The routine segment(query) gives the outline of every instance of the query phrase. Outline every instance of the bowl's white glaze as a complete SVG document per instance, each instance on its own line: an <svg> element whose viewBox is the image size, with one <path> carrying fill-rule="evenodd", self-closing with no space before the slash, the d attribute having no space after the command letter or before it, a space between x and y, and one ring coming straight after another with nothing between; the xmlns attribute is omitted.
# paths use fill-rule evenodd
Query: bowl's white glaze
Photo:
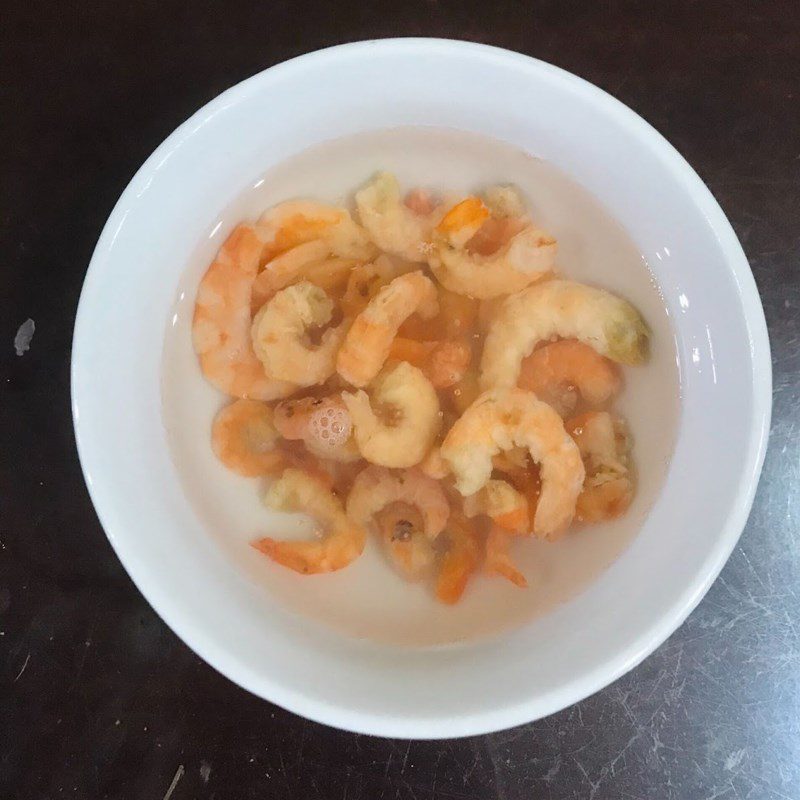
<svg viewBox="0 0 800 800"><path fill-rule="evenodd" d="M435 40L390 40L342 46L295 59L251 78L212 101L172 134L147 161L120 198L97 245L82 293L75 330L72 371L73 412L80 457L91 496L107 534L133 580L166 621L203 658L240 685L297 713L338 727L388 736L447 737L485 732L540 718L596 691L638 663L680 624L717 576L746 522L763 460L770 417L771 375L768 339L757 291L741 247L724 215L700 179L666 141L629 109L593 86L552 66L515 54L478 45ZM405 649L350 639L297 618L241 578L205 535L181 488L166 442L161 417L160 375L164 328L182 268L212 216L264 169L315 143L367 130L403 125L438 125L493 136L550 161L585 186L622 222L652 268L672 319L682 379L682 415L670 471L659 498L630 548L594 585L554 612L495 640L439 648Z"/></svg>

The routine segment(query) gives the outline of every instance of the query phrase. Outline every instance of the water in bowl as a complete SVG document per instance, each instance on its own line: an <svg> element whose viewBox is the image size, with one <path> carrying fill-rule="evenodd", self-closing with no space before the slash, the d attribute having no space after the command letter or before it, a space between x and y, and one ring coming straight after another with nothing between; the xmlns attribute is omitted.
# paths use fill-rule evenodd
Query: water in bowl
<svg viewBox="0 0 800 800"><path fill-rule="evenodd" d="M176 469L201 525L218 546L220 557L230 560L243 576L299 614L298 625L313 620L348 635L404 645L448 644L492 635L529 621L575 596L623 554L658 494L669 466L679 413L679 381L675 347L667 312L646 262L625 231L584 188L551 165L502 142L462 132L432 128L403 128L367 133L321 144L269 169L242 192L208 226L208 235L188 257L165 340L162 383L163 417ZM466 193L496 183L515 183L524 193L535 221L559 239L559 268L566 277L595 284L625 296L638 307L652 328L652 354L645 367L625 369L625 387L615 406L628 420L633 437L638 486L635 502L625 516L610 523L576 529L555 545L529 540L517 545L514 554L530 585L523 591L498 577L477 576L458 605L449 608L436 602L429 587L405 583L386 563L377 542L370 542L363 556L349 568L331 575L303 577L277 566L248 546L250 541L265 534L280 537L282 531L312 530L304 518L268 512L261 503L262 482L233 475L216 460L210 448L210 420L227 399L203 380L191 344L191 320L197 283L227 234L238 221L255 219L267 208L286 199L309 198L335 203L349 203L354 189L377 170L393 171L405 187L421 186Z"/></svg>

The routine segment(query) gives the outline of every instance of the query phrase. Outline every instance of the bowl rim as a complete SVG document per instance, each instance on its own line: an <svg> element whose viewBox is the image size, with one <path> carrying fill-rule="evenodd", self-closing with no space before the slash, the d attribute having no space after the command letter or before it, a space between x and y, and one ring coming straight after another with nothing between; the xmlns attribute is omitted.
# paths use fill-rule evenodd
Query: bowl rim
<svg viewBox="0 0 800 800"><path fill-rule="evenodd" d="M453 39L401 37L353 42L310 52L272 66L232 86L201 107L162 142L132 177L105 223L86 272L77 310L72 343L71 400L75 437L84 480L101 525L122 564L143 596L182 641L214 668L251 693L316 722L359 733L406 738L441 738L482 734L504 729L552 714L599 691L639 664L681 625L709 589L735 547L750 513L766 451L771 418L772 372L769 340L763 308L750 266L734 230L710 190L679 152L652 126L625 104L585 79L539 59L497 47ZM602 103L605 110L645 145L650 147L684 186L714 232L725 261L736 282L749 340L752 370L752 413L746 457L741 469L737 498L705 559L697 565L692 580L642 636L571 683L545 697L523 697L511 708L481 711L440 724L410 716L400 720L310 699L299 692L244 667L234 656L221 650L203 629L186 623L147 576L147 570L115 534L103 492L88 479L93 456L80 431L77 365L82 340L92 335L87 296L100 275L106 245L112 242L140 185L148 180L165 156L193 133L199 122L245 95L268 73L291 73L310 65L321 67L345 54L367 57L377 49L413 54L421 51L463 55L500 62L521 71L547 73L584 98Z"/></svg>

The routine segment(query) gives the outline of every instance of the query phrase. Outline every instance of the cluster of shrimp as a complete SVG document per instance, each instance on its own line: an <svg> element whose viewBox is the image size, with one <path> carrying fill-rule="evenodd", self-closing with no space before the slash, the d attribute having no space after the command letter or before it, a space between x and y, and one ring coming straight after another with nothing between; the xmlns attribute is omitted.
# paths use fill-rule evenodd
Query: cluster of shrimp
<svg viewBox="0 0 800 800"><path fill-rule="evenodd" d="M575 519L588 523L610 519L626 511L635 490L624 421L607 410L622 384L619 364L637 365L646 359L649 329L631 304L605 291L560 278L556 269L557 241L534 224L513 187L494 187L481 195L453 200L417 189L403 197L394 175L381 173L354 195L357 219L346 209L309 202L286 202L232 232L199 284L193 323L193 342L205 377L233 400L213 420L212 445L221 462L242 475L271 477L263 501L272 509L309 514L321 525L318 539L290 541L262 538L252 544L276 563L306 575L344 569L361 555L371 530L376 533L391 564L410 581L430 578L441 602L456 603L471 577L481 569L523 588L528 583L511 556L512 545L529 536L552 541L563 535Z"/></svg>

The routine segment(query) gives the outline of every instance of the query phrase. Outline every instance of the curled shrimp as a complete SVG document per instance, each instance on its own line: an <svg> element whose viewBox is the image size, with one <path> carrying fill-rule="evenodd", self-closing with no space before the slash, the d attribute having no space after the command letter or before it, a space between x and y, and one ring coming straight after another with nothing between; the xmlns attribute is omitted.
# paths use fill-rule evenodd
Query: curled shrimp
<svg viewBox="0 0 800 800"><path fill-rule="evenodd" d="M270 400L288 396L297 388L293 383L268 376L253 349L250 332L251 326L251 295L260 260L266 245L255 229L247 225L238 225L223 244L217 256L201 279L197 293L192 326L193 346L199 358L201 369L206 379L228 395L245 399Z"/></svg>
<svg viewBox="0 0 800 800"><path fill-rule="evenodd" d="M478 197L469 197L450 209L434 231L432 251L428 258L429 265L438 279L447 289L479 299L488 299L519 291L553 270L557 248L556 240L523 217L498 217Z"/></svg>
<svg viewBox="0 0 800 800"><path fill-rule="evenodd" d="M505 480L491 479L475 493L464 498L463 505L464 514L468 518L472 518L481 514L488 516L493 522L503 530L515 534L526 534L530 528L530 519L528 502L525 496Z"/></svg>
<svg viewBox="0 0 800 800"><path fill-rule="evenodd" d="M436 582L435 593L439 601L448 604L454 604L461 598L470 578L476 571L480 562L480 544L476 533L460 514L452 513L449 519L444 533L448 546L441 558Z"/></svg>
<svg viewBox="0 0 800 800"><path fill-rule="evenodd" d="M313 240L299 245L273 258L258 275L254 282L251 303L252 312L256 312L280 290L301 280L306 280L326 290L333 289L346 283L352 269L361 263L357 260L331 256L330 246L322 240Z"/></svg>
<svg viewBox="0 0 800 800"><path fill-rule="evenodd" d="M339 570L349 565L362 553L366 539L365 529L346 515L341 504L321 478L290 467L269 489L264 500L267 506L278 511L306 513L318 520L327 532L323 539L316 541L280 541L267 537L254 542L253 546L281 565L304 574L324 573Z"/></svg>
<svg viewBox="0 0 800 800"><path fill-rule="evenodd" d="M336 369L343 378L355 386L362 387L368 384L379 372L388 356L399 326L411 313L416 312L425 317L433 317L439 311L435 286L420 270L401 275L382 288L355 319L339 351L336 362Z"/></svg>
<svg viewBox="0 0 800 800"><path fill-rule="evenodd" d="M615 364L584 343L573 339L555 341L539 348L522 360L518 383L519 387L533 392L539 397L549 403L563 416L574 411L579 395L589 406L598 406L607 402L618 392L620 385L620 376Z"/></svg>
<svg viewBox="0 0 800 800"><path fill-rule="evenodd" d="M323 383L335 372L336 354L345 335L347 322L324 331L319 345L311 345L307 337L307 330L313 326L320 326L330 322L334 304L323 290L305 281L281 290L260 310L253 320L252 329L253 348L268 374L280 379L290 381L297 386L309 386Z"/></svg>
<svg viewBox="0 0 800 800"><path fill-rule="evenodd" d="M441 426L439 399L432 385L419 369L405 362L389 367L377 377L372 386L372 405L366 392L362 390L352 394L346 393L342 395L353 423L355 440L362 456L373 464L396 468L409 467L419 463L432 447Z"/></svg>
<svg viewBox="0 0 800 800"><path fill-rule="evenodd" d="M541 492L533 521L533 529L538 537L553 538L565 530L573 518L577 498L583 483L585 471L578 447L565 430L562 420L553 409L530 393L519 389L499 389L485 392L469 407L449 431L441 447L441 455L451 468L456 480L456 487L465 496L476 492L485 485L491 474L493 455L516 446L526 446L533 461L540 464L542 483Z"/></svg>
<svg viewBox="0 0 800 800"><path fill-rule="evenodd" d="M582 491L578 498L576 515L579 520L587 522L598 522L619 516L627 510L633 498L633 486L629 468L629 440L624 423L607 412L588 412L565 422L566 428L577 444L586 465L586 477Z"/></svg>
<svg viewBox="0 0 800 800"><path fill-rule="evenodd" d="M490 529L485 542L485 570L488 574L502 576L520 588L527 588L527 581L525 577L516 567L509 552L513 537L508 531L498 524L493 524Z"/></svg>
<svg viewBox="0 0 800 800"><path fill-rule="evenodd" d="M352 423L349 412L340 395L316 398L311 397L286 400L279 403L274 410L274 427L285 439L302 441L311 453L321 458L344 462L350 462L360 459L360 454L352 435Z"/></svg>
<svg viewBox="0 0 800 800"><path fill-rule="evenodd" d="M355 479L347 499L346 507L348 516L360 525L366 525L383 509L393 503L404 503L416 507L422 515L422 529L427 537L432 540L438 537L447 522L450 512L449 505L440 484L414 468L395 472L373 465L362 470Z"/></svg>
<svg viewBox="0 0 800 800"><path fill-rule="evenodd" d="M620 363L634 365L642 363L646 358L649 334L647 326L638 311L628 302L608 292L571 281L551 280L530 287L504 301L486 336L481 365L481 381L483 388L517 386L522 360L531 353L537 343L555 337L577 339L593 348L600 354Z"/></svg>
<svg viewBox="0 0 800 800"><path fill-rule="evenodd" d="M298 246L315 240L324 242L332 253L341 257L367 260L376 256L376 250L365 230L354 221L346 209L309 201L287 201L270 209L262 215L257 224L259 233L267 246L265 253L267 261Z"/></svg>
<svg viewBox="0 0 800 800"><path fill-rule="evenodd" d="M360 220L374 241L382 250L416 262L424 261L433 229L441 218L442 213L431 197L418 190L402 201L398 181L392 173L382 172L355 194L355 199Z"/></svg>
<svg viewBox="0 0 800 800"><path fill-rule="evenodd" d="M420 368L436 389L451 387L461 380L469 367L472 357L472 350L465 341L419 341L396 336L392 344L387 358L395 360L405 361Z"/></svg>
<svg viewBox="0 0 800 800"><path fill-rule="evenodd" d="M250 477L276 474L286 463L281 451L277 449L279 435L274 424L272 408L263 402L239 399L226 406L216 415L212 425L212 448L216 456L230 469L242 475Z"/></svg>

